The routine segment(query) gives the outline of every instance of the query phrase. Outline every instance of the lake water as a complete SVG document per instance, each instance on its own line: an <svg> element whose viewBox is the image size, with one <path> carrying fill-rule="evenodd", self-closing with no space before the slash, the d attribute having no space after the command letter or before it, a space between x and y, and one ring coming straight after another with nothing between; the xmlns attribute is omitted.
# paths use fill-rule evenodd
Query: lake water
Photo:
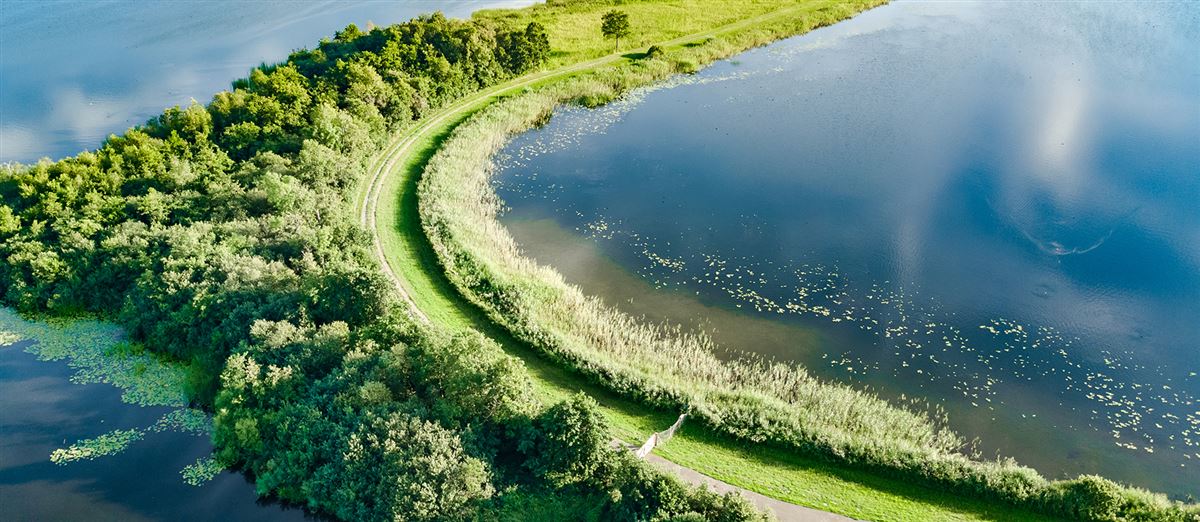
<svg viewBox="0 0 1200 522"><path fill-rule="evenodd" d="M58 158L97 148L105 137L146 121L171 105L186 105L193 99L206 104L216 92L229 88L231 81L246 76L253 66L284 60L292 50L314 46L321 37L329 37L352 22L364 28L370 20L379 26L404 21L420 14L441 10L449 16L465 17L476 9L530 5L534 0L279 1L195 0L174 1L86 0L4 0L0 8L0 162L18 161L28 163L43 157Z"/></svg>
<svg viewBox="0 0 1200 522"><path fill-rule="evenodd" d="M948 413L953 429L977 442L982 456L1010 455L1054 478L1092 472L1178 496L1200 494L1200 141L1200 3L1170 2L900 2L834 26L743 54L691 76L600 109L562 108L546 126L513 139L497 160L496 190L511 208L502 219L529 255L558 269L582 289L647 320L676 322L707 330L722 346L800 363L823 378L866 386L886 397L920 397Z"/></svg>

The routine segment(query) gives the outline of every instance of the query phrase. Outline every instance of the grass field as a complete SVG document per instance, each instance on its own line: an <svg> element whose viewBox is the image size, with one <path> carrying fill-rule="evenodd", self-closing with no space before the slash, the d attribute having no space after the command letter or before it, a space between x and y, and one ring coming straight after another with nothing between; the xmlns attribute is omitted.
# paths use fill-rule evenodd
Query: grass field
<svg viewBox="0 0 1200 522"><path fill-rule="evenodd" d="M620 41L620 51L644 50L650 45L699 33L777 11L783 8L798 8L803 11L812 11L840 3L824 0L667 0L634 0L622 2L617 7L630 15L632 35ZM522 28L531 21L536 21L546 26L553 48L550 61L545 68L551 69L609 55L614 52L614 42L603 38L599 31L598 14L614 7L613 2L576 0L571 2L553 1L518 10L486 10L475 13L473 18L499 22L511 29Z"/></svg>
<svg viewBox="0 0 1200 522"><path fill-rule="evenodd" d="M375 193L364 183L358 199L359 211L375 216L374 227L383 256L414 303L435 325L450 329L477 329L500 344L508 353L522 360L534 381L541 401L550 403L582 390L599 400L614 436L635 441L672 423L677 412L653 411L587 383L586 379L552 363L496 325L482 311L461 297L447 278L422 229L418 212L417 182L428 161L458 125L495 100L590 69L625 60L619 56L605 56L611 49L594 31L590 37L583 32L603 10L594 4L574 5L563 19L534 9L512 14L490 10L477 16L504 18L516 26L534 17L545 21L558 52L548 74L503 85L469 97L427 118L395 139L374 166L387 174ZM1040 516L1011 512L1011 508L973 500L900 481L880 478L863 472L840 469L818 461L763 448L750 447L694 425L686 425L679 435L657 452L668 459L724 481L786 501L860 518L887 520L1043 520ZM822 9L834 2L755 2L741 3L687 1L671 3L634 3L621 6L637 19L648 14L662 24L635 24L635 32L646 28L638 44L675 38L688 31L700 32L746 16L763 15L781 7L798 11ZM669 23L682 9L705 13L703 17L687 19L684 30ZM565 70L554 66L573 63L587 66ZM555 35L579 35L560 44ZM708 35L697 35L696 42Z"/></svg>

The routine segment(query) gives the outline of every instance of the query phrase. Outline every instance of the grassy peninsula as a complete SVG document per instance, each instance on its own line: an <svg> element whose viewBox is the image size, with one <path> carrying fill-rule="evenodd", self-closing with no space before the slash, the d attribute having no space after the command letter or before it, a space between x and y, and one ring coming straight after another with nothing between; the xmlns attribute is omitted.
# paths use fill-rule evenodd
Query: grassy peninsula
<svg viewBox="0 0 1200 522"><path fill-rule="evenodd" d="M689 487L608 446L610 437L591 398L579 394L549 405L537 402L525 369L476 332L450 332L415 321L375 262L368 237L353 220L353 194L371 161L392 136L422 125L426 117L470 94L533 71L547 61L551 48L544 27L533 22L514 27L484 20L451 20L437 14L366 32L353 25L278 64L260 66L206 104L172 109L73 158L0 167L0 297L6 305L28 312L56 315L95 315L123 326L130 340L179 365L189 401L212 412L216 454L203 469L238 468L254 479L259 493L304 505L315 512L346 520L540 519L555 516L576 519L658 519L757 520L763 517L741 498ZM67 449L62 458L106 455L141 432L117 433Z"/></svg>

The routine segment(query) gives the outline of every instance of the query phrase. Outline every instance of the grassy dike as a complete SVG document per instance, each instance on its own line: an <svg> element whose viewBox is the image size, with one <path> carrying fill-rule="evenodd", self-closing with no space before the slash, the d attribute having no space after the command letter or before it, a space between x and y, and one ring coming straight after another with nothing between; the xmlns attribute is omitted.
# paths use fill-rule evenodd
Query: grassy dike
<svg viewBox="0 0 1200 522"><path fill-rule="evenodd" d="M469 97L431 115L406 132L395 137L371 169L381 175L361 187L357 204L361 220L376 234L377 248L395 282L405 290L412 302L435 325L450 329L473 328L482 331L525 364L543 401L552 403L580 389L599 399L615 436L635 441L672 422L675 412L651 409L590 383L586 377L551 361L495 324L482 310L463 299L442 272L441 265L422 230L418 213L417 182L427 163L459 124L498 100L539 89L596 70L629 65L639 56L603 55L608 43L596 37L576 39L561 52L559 36L585 34L581 20L597 19L604 5L575 5L572 10L551 6L514 11L486 12L479 16L504 18L518 24L534 18L546 25L559 52L553 58L558 67L504 84ZM927 520L1044 519L1035 515L1013 512L1010 507L953 494L761 446L749 446L695 424L688 424L671 443L657 452L668 459L724 481L786 501L861 518L900 520ZM875 2L846 6L832 2L759 2L736 3L708 2L627 4L643 43L659 41L664 49L691 49L715 36L752 32L752 46L811 29L814 23L805 16L820 12L824 20L845 18ZM677 20L685 20L692 35L678 36ZM679 18L682 11L704 13L703 17ZM675 63L671 69L696 67L700 63ZM724 48L709 59L740 49ZM776 25L774 32L761 26ZM565 11L571 16L555 17Z"/></svg>

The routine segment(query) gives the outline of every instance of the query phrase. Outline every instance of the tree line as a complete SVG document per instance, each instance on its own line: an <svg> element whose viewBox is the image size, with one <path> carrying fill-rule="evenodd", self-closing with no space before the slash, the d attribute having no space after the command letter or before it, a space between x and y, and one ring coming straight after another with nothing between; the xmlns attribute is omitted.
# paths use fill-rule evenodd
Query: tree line
<svg viewBox="0 0 1200 522"><path fill-rule="evenodd" d="M447 334L412 322L400 306L370 253L368 236L353 221L350 194L386 137L458 97L538 68L550 54L547 30L536 22L515 30L435 14L366 32L353 25L280 63L261 66L204 105L177 106L77 157L0 167L0 301L25 312L102 315L123 325L131 338L162 355L190 364L192 397L215 412L217 457L253 476L260 494L276 496L343 519L441 520L471 518L520 518L539 509L573 518L746 520L760 517L743 499L689 488L610 448L594 402L581 396L547 408L533 401L528 378L520 364L478 333Z"/></svg>

